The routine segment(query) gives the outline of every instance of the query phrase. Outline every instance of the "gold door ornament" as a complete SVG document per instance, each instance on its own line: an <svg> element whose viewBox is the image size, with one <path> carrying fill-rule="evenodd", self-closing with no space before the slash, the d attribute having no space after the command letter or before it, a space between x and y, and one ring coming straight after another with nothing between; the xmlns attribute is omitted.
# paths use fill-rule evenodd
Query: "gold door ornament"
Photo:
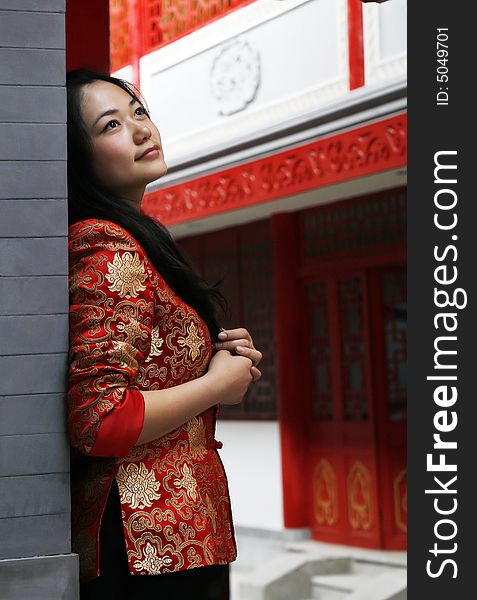
<svg viewBox="0 0 477 600"><path fill-rule="evenodd" d="M393 484L393 489L395 521L398 528L405 533L407 533L407 469L402 469L395 478Z"/></svg>
<svg viewBox="0 0 477 600"><path fill-rule="evenodd" d="M349 521L353 529L359 529L368 530L373 526L374 520L374 512L372 490L372 482L370 473L368 469L362 462L358 460L352 465L347 478L348 514Z"/></svg>
<svg viewBox="0 0 477 600"><path fill-rule="evenodd" d="M316 521L321 525L326 525L330 526L335 525L338 519L338 494L336 476L332 466L326 459L322 459L315 467L313 475L313 487L314 513Z"/></svg>

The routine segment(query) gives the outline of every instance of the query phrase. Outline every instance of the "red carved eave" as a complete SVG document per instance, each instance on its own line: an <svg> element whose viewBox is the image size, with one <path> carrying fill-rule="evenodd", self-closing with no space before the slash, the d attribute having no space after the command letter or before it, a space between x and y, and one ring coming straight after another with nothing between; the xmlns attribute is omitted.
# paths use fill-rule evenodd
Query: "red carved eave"
<svg viewBox="0 0 477 600"><path fill-rule="evenodd" d="M371 174L405 166L407 161L407 113L396 116L332 136L321 138L313 142L277 154L146 194L143 203L144 212L169 225L200 219L213 215L246 207Z"/></svg>

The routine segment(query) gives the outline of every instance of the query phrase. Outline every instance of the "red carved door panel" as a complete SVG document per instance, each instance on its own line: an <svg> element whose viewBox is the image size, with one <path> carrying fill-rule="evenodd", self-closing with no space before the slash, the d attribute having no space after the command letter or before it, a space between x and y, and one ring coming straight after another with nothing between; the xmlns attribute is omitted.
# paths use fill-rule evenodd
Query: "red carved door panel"
<svg viewBox="0 0 477 600"><path fill-rule="evenodd" d="M377 269L372 270L369 275L371 310L376 317L372 319L371 326L374 343L373 362L373 373L376 401L376 443L381 496L384 547L388 549L402 549L406 547L407 522L407 484L406 451L407 401L406 386L407 328L407 301L406 270L403 266Z"/></svg>
<svg viewBox="0 0 477 600"><path fill-rule="evenodd" d="M308 493L311 499L310 522L313 538L320 540L366 547L404 548L405 542L405 357L406 351L405 308L405 268L381 268L339 272L339 263L333 275L307 277L304 286L308 339L305 368L307 393Z"/></svg>
<svg viewBox="0 0 477 600"><path fill-rule="evenodd" d="M380 547L377 477L370 358L366 277L364 272L358 271L319 279L309 279L305 284L308 297L309 347L308 367L310 396L307 438L310 444L309 462L312 502L311 526L314 538L333 542L372 547Z"/></svg>

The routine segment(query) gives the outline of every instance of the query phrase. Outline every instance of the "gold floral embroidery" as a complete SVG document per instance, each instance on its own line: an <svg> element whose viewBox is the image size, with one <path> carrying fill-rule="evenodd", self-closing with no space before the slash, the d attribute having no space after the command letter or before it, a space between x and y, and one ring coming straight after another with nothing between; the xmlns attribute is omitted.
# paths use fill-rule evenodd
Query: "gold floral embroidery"
<svg viewBox="0 0 477 600"><path fill-rule="evenodd" d="M164 389L203 375L211 358L212 346L207 328L196 311L176 296L149 262L142 249L127 231L112 223L99 221L75 229L75 238L71 242L72 316L72 384L69 399L72 411L78 411L78 400L88 399L72 425L74 439L82 439L87 452L93 447L102 416L121 401L126 387L133 383L133 387L140 390ZM73 517L75 545L83 559L82 576L96 577L99 562L96 545L101 514L115 469L120 488L121 512L130 571L138 575L163 573L213 564L225 564L235 559L236 551L230 520L230 508L227 485L221 462L216 453L209 450L214 428L214 412L210 409L160 439L133 448L126 458L108 459L81 456L72 470L73 477L80 481L73 496ZM101 477L92 466L103 460L111 461L107 479ZM133 354L138 364L134 374L120 366L129 354L132 362ZM75 266L74 259L84 254L89 258ZM160 331L153 326L160 322Z"/></svg>
<svg viewBox="0 0 477 600"><path fill-rule="evenodd" d="M152 363L146 367L140 366L138 372L136 376L135 383L142 386L146 389L152 390L157 389L161 389L160 383L152 383L152 379L158 379L165 383L167 375L167 371L166 367Z"/></svg>
<svg viewBox="0 0 477 600"><path fill-rule="evenodd" d="M187 379L203 376L211 356L211 348L206 343L206 329L194 314L186 311L184 307L176 305L175 310L169 314L164 313L160 315L161 321L161 327L164 337L164 364L169 367L170 378L183 383Z"/></svg>
<svg viewBox="0 0 477 600"><path fill-rule="evenodd" d="M200 567L201 565L202 559L200 555L194 547L190 547L187 552L187 557L190 567L188 568Z"/></svg>
<svg viewBox="0 0 477 600"><path fill-rule="evenodd" d="M214 533L216 532L217 526L217 512L213 505L212 501L209 495L207 493L206 498L206 507L204 507L203 511L208 518L209 516Z"/></svg>
<svg viewBox="0 0 477 600"><path fill-rule="evenodd" d="M121 503L125 503L130 504L131 508L138 508L142 509L146 506L152 506L152 501L160 498L161 494L156 493L160 487L160 482L156 482L154 470L149 471L144 463L131 463L126 467L120 466L117 476L117 481L121 497Z"/></svg>
<svg viewBox="0 0 477 600"><path fill-rule="evenodd" d="M205 344L203 337L199 336L200 331L199 331L195 322L191 321L187 329L187 337L179 337L176 342L182 347L187 346L189 350L189 355L191 360L195 360L200 354L200 347Z"/></svg>
<svg viewBox="0 0 477 600"><path fill-rule="evenodd" d="M148 540L144 552L144 560L138 560L134 563L134 567L139 571L144 571L149 574L156 575L161 573L161 568L165 566L169 566L172 564L172 560L169 556L159 557L156 550Z"/></svg>
<svg viewBox="0 0 477 600"><path fill-rule="evenodd" d="M126 367L133 370L137 369L138 364L135 358L137 354L137 350L132 346L124 342L112 340L113 350L110 350L108 354L111 363L119 363L122 368Z"/></svg>
<svg viewBox="0 0 477 600"><path fill-rule="evenodd" d="M151 361L153 356L159 356L164 352L161 350L164 340L160 336L160 331L158 326L154 326L151 331L151 349L148 357L147 357L145 362Z"/></svg>
<svg viewBox="0 0 477 600"><path fill-rule="evenodd" d="M205 428L202 417L194 417L186 423L185 427L186 427L189 439L190 451L192 458L202 458L207 453L206 444L206 435Z"/></svg>
<svg viewBox="0 0 477 600"><path fill-rule="evenodd" d="M125 333L126 337L126 342L133 344L138 340L147 340L147 332L142 329L138 321L132 319L125 323L121 322L117 323L117 330L122 333Z"/></svg>
<svg viewBox="0 0 477 600"><path fill-rule="evenodd" d="M193 500L197 500L197 482L195 478L189 465L185 463L181 469L182 478L174 480L174 484L177 489L184 488L188 496Z"/></svg>
<svg viewBox="0 0 477 600"><path fill-rule="evenodd" d="M175 513L170 509L153 508L149 513L147 509L142 511L138 510L132 513L127 523L127 527L129 536L136 537L139 532L150 530L161 532L163 528L163 523L167 522L177 524L177 519Z"/></svg>
<svg viewBox="0 0 477 600"><path fill-rule="evenodd" d="M114 408L114 402L103 396L108 395L110 396L107 391L102 391L98 396L98 398L94 405L96 409L100 412L105 412L110 410Z"/></svg>
<svg viewBox="0 0 477 600"><path fill-rule="evenodd" d="M116 252L112 264L110 261L107 265L109 273L104 276L112 285L107 288L113 292L118 292L120 297L133 298L138 297L138 292L147 289L143 284L147 277L143 263L141 262L139 254L135 253L125 252L122 255Z"/></svg>

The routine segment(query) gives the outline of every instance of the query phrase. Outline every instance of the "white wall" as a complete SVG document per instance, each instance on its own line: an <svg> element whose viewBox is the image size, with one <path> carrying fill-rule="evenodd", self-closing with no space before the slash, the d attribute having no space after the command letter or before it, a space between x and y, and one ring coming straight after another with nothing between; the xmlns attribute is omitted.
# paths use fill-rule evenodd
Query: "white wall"
<svg viewBox="0 0 477 600"><path fill-rule="evenodd" d="M247 139L261 130L279 125L288 119L297 118L348 93L346 0L288 0L284 3L273 0L258 0L250 5L233 12L166 46L140 58L141 86L152 115L161 132L167 163L172 165L192 157L196 158L218 146ZM217 88L228 90L225 101L217 96ZM236 107L230 112L230 103Z"/></svg>
<svg viewBox="0 0 477 600"><path fill-rule="evenodd" d="M284 529L280 439L278 421L222 421L218 420L216 438L223 442L223 448L219 452L226 470L230 491L234 523L238 526L280 531Z"/></svg>
<svg viewBox="0 0 477 600"><path fill-rule="evenodd" d="M372 3L363 5L363 31L365 58L365 75L366 85L378 84L396 78L406 76L407 62L407 0L392 0L383 4Z"/></svg>
<svg viewBox="0 0 477 600"><path fill-rule="evenodd" d="M234 11L163 47L140 58L141 89L150 108L152 117L160 129L167 164L172 167L250 140L290 122L306 121L315 112L356 93L349 90L348 55L348 16L346 0L257 0L251 4ZM393 0L384 4L368 3L363 5L363 26L366 86L380 87L390 81L405 79L407 60L407 0ZM117 73L127 79L131 77L130 66Z"/></svg>

